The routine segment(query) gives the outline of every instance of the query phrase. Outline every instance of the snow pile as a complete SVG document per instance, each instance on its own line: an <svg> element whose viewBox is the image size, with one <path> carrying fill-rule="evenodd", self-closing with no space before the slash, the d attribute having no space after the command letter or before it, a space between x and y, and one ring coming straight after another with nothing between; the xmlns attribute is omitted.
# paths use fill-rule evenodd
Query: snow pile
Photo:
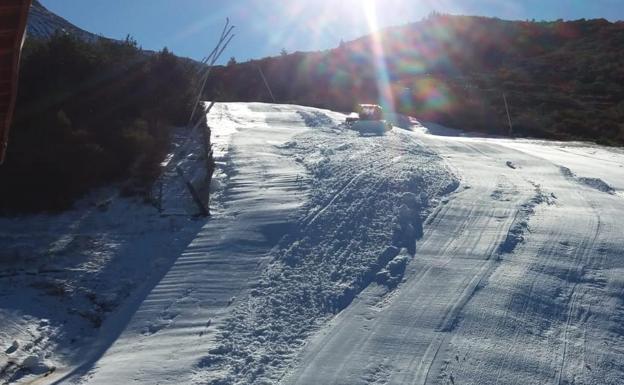
<svg viewBox="0 0 624 385"><path fill-rule="evenodd" d="M312 127L331 127L336 126L336 122L327 115L320 111L308 111L310 112L302 111L298 111L298 113L302 118L307 126Z"/></svg>
<svg viewBox="0 0 624 385"><path fill-rule="evenodd" d="M397 286L403 278L403 277L407 264L412 257L405 248L401 252L384 265L379 264L385 268L376 273L375 278L378 284L386 285L390 288L393 288ZM399 252L398 248L392 246L382 253L382 257L395 252Z"/></svg>
<svg viewBox="0 0 624 385"><path fill-rule="evenodd" d="M580 177L578 176L568 168L560 165L560 170L563 175L567 178L576 181L576 182L597 190L603 192L613 195L615 194L615 189L601 179L600 178L584 177Z"/></svg>
<svg viewBox="0 0 624 385"><path fill-rule="evenodd" d="M407 263L416 248L416 241L422 234L422 222L441 195L453 190L459 185L439 157L426 149L410 136L393 132L381 137L363 138L350 131L343 131L337 126L341 118L317 112L313 114L303 110L300 114L308 126L316 127L277 147L286 155L305 165L311 179L311 191L305 214L284 236L270 254L270 262L261 279L251 290L250 297L239 302L220 333L218 344L201 362L197 378L215 384L274 383L288 368L294 355L308 336L335 314L348 306L357 294L372 282L386 274L385 283L392 287L398 284Z"/></svg>

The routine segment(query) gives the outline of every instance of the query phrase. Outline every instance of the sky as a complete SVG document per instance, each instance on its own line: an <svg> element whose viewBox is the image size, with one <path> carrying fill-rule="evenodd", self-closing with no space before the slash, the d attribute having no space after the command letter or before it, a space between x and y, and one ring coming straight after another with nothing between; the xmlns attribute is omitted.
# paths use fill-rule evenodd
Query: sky
<svg viewBox="0 0 624 385"><path fill-rule="evenodd" d="M44 6L83 29L112 38L124 39L129 33L145 49L158 50L166 46L178 55L200 60L210 52L214 46L227 16L236 27L234 40L222 56L221 63L232 57L239 61L278 55L283 48L288 52L322 50L336 47L341 40L348 41L369 33L372 29L418 21L434 11L444 13L489 16L517 20L570 20L584 18L605 18L612 21L624 20L624 0L372 0L83 0L40 0ZM365 5L374 10L376 22L373 27L364 10Z"/></svg>

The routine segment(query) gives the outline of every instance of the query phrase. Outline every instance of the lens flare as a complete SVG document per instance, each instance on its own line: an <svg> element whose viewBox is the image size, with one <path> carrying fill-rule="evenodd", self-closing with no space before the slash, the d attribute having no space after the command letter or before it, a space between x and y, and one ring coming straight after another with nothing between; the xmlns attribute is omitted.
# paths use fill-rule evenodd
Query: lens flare
<svg viewBox="0 0 624 385"><path fill-rule="evenodd" d="M366 21L371 35L372 42L373 58L376 71L377 84L379 95L379 104L387 109L394 110L394 102L390 83L390 79L386 62L386 56L384 50L384 46L379 29L379 24L377 18L377 11L374 0L366 0L362 2Z"/></svg>

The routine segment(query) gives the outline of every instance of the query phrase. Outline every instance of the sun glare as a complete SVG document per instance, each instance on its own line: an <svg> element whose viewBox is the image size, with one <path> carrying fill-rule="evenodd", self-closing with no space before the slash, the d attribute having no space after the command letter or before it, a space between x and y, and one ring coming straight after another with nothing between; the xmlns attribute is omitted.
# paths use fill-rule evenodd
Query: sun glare
<svg viewBox="0 0 624 385"><path fill-rule="evenodd" d="M379 103L387 109L393 109L394 103L391 90L390 83L381 36L378 32L379 30L379 25L377 17L377 9L375 0L365 0L362 2L367 26L372 38L372 47L374 56L375 66L377 74L377 85L379 92Z"/></svg>

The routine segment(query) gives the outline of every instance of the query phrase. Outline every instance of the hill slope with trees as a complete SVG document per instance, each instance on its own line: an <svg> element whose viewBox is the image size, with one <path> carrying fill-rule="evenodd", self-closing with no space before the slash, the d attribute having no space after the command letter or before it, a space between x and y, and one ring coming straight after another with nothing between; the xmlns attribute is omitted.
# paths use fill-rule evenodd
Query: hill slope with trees
<svg viewBox="0 0 624 385"><path fill-rule="evenodd" d="M0 169L0 214L65 209L91 189L114 182L124 182L125 191L145 192L160 172L160 165L168 149L172 125L186 125L194 100L197 64L177 57L166 49L158 53L144 53L131 38L121 42L105 39L86 41L75 35L57 33L48 39L28 39L23 51L18 97L6 162Z"/></svg>
<svg viewBox="0 0 624 385"><path fill-rule="evenodd" d="M385 106L420 118L467 130L506 135L509 131L503 93L509 103L514 135L568 140L579 139L614 145L624 145L624 22L610 22L605 19L543 22L525 21L507 21L494 18L433 14L423 21L387 29L323 52L296 53L238 63L233 60L212 72L206 96L209 100L238 101L272 101L257 70L262 69L278 102L287 102L350 111L356 103L384 101Z"/></svg>

